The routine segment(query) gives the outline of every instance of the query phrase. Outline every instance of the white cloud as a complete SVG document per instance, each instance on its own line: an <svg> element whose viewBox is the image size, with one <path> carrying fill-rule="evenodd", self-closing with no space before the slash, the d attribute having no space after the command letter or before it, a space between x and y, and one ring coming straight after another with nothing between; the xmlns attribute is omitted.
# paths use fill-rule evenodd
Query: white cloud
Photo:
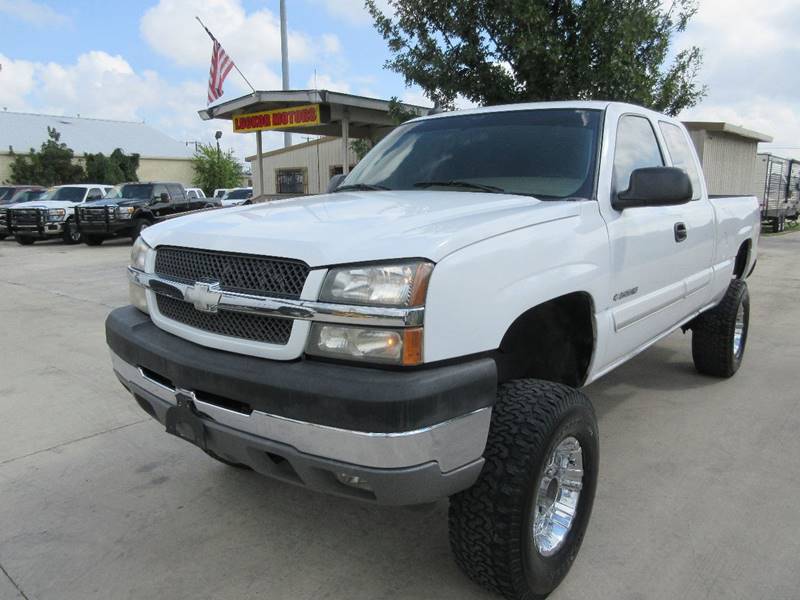
<svg viewBox="0 0 800 600"><path fill-rule="evenodd" d="M40 27L62 26L70 22L69 18L43 3L32 0L0 0L0 13L5 14L9 16Z"/></svg>
<svg viewBox="0 0 800 600"><path fill-rule="evenodd" d="M31 62L22 60L13 60L0 53L0 107L15 110L22 108L24 102L23 98L32 91L35 85L34 77L35 69L35 64Z"/></svg>
<svg viewBox="0 0 800 600"><path fill-rule="evenodd" d="M334 79L333 77L327 74L317 74L310 77L307 82L307 87L312 88L321 89L346 93L351 93L351 89L350 85L347 81Z"/></svg>
<svg viewBox="0 0 800 600"><path fill-rule="evenodd" d="M199 17L220 42L228 54L257 89L280 89L280 28L278 16L268 10L246 11L239 0L205 0L201 3L191 0L161 0L145 12L140 23L140 30L143 37L154 50L182 66L208 68L211 52L211 41L194 16ZM289 46L290 60L293 64L314 62L322 53L335 54L341 51L340 41L334 34L325 34L318 39L289 29ZM228 77L235 87L246 88L235 72Z"/></svg>

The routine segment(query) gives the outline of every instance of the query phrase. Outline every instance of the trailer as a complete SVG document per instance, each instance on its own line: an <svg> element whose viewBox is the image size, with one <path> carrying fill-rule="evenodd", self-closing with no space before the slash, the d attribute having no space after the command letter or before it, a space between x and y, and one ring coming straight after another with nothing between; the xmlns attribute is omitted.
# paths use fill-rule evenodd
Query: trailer
<svg viewBox="0 0 800 600"><path fill-rule="evenodd" d="M770 227L773 232L784 231L786 220L797 221L798 217L800 201L800 161L781 157L768 153L759 153L757 157L755 190L760 202L762 224Z"/></svg>

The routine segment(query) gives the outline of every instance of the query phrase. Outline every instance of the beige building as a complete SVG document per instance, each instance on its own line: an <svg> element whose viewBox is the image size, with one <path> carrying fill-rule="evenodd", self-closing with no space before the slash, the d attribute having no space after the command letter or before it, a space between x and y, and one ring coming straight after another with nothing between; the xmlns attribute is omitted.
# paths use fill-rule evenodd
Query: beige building
<svg viewBox="0 0 800 600"><path fill-rule="evenodd" d="M771 142L773 137L724 122L685 122L698 153L706 180L709 195L761 195L762 190L755 187L756 176L758 142Z"/></svg>
<svg viewBox="0 0 800 600"><path fill-rule="evenodd" d="M332 176L343 172L343 149L341 139L334 137L322 137L285 148L264 152L262 156L262 163L264 171L264 193L268 195L275 194L317 194L325 191ZM251 165L252 179L258 189L259 171L256 155L245 158ZM357 163L357 157L348 144L348 158L350 169ZM260 195L262 190L254 189L254 195Z"/></svg>
<svg viewBox="0 0 800 600"><path fill-rule="evenodd" d="M127 154L139 153L140 163L137 173L139 181L167 181L178 182L188 186L192 183L193 175L191 158L193 153L186 145L141 122L135 122L0 111L0 182L6 181L10 175L10 166L13 161L12 151L17 154L27 154L31 148L37 150L48 138L48 128L55 128L61 135L60 140L73 150L79 162L85 154L101 153L108 155L118 147Z"/></svg>

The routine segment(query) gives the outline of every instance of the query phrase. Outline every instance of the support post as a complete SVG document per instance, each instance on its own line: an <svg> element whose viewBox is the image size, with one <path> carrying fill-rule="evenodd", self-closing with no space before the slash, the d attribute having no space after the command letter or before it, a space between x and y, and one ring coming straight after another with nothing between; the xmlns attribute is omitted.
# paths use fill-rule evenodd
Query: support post
<svg viewBox="0 0 800 600"><path fill-rule="evenodd" d="M343 161L343 174L349 174L349 118L346 114L342 119L341 126L342 143Z"/></svg>
<svg viewBox="0 0 800 600"><path fill-rule="evenodd" d="M258 178L259 186L259 191L258 196L265 195L264 184L263 163L262 140L262 131L256 131L257 157Z"/></svg>
<svg viewBox="0 0 800 600"><path fill-rule="evenodd" d="M290 86L289 77L288 46L287 20L286 9L286 0L280 0L279 6L280 18L281 49L282 71L282 90L288 90ZM284 147L289 147L292 143L292 137L290 132L284 132Z"/></svg>

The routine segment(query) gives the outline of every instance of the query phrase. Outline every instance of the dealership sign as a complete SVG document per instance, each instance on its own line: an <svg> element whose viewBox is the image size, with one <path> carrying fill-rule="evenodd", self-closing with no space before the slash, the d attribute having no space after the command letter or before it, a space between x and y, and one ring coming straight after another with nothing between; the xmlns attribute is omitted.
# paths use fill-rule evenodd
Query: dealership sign
<svg viewBox="0 0 800 600"><path fill-rule="evenodd" d="M294 127L302 127L321 124L321 118L320 105L316 104L238 115L233 118L233 132L243 133L275 129L288 129Z"/></svg>

